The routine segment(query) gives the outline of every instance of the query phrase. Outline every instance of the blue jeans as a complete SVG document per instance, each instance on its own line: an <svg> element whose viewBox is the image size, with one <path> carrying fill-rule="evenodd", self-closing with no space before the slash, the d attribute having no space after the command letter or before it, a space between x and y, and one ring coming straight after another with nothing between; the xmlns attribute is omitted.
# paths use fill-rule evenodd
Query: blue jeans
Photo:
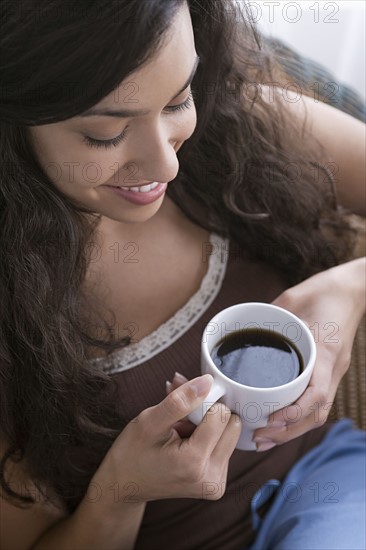
<svg viewBox="0 0 366 550"><path fill-rule="evenodd" d="M252 524L257 533L255 542L246 550L366 550L365 506L366 464L365 451L366 447L365 432L354 428L350 419L343 419L335 423L319 445L310 451L293 466L282 483L275 479L269 480L257 491L252 500ZM273 503L262 521L257 511L271 496L276 493Z"/></svg>

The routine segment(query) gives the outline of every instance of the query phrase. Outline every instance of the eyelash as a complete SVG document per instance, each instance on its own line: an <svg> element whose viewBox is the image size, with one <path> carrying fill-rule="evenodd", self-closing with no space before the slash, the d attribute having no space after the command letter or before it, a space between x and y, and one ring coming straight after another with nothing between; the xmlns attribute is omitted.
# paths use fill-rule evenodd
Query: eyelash
<svg viewBox="0 0 366 550"><path fill-rule="evenodd" d="M112 147L116 147L122 142L123 142L126 136L128 127L126 127L124 131L118 136L110 140L97 140L88 136L85 136L83 141L91 148L99 148L103 147L107 149ZM170 112L176 112L183 111L192 107L193 100L192 91L191 91L188 97L182 104L165 108Z"/></svg>

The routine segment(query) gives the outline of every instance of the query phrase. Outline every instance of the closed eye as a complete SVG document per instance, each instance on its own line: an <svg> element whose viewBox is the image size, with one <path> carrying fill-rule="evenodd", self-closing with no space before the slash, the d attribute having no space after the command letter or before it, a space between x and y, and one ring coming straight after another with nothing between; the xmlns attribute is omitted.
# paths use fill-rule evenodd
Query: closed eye
<svg viewBox="0 0 366 550"><path fill-rule="evenodd" d="M116 147L125 140L128 130L128 125L119 136L109 140L99 140L92 138L88 136L84 136L83 141L88 147L95 148L101 148L103 147L107 149L112 147ZM192 89L187 99L182 103L178 105L165 107L164 111L170 113L175 113L186 110L191 108L193 104L193 100Z"/></svg>

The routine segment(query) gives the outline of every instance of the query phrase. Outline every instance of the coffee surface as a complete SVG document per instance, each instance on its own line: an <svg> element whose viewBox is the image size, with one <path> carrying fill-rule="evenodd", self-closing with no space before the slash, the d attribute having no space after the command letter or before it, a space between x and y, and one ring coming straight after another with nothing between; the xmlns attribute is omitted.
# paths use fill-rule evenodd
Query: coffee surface
<svg viewBox="0 0 366 550"><path fill-rule="evenodd" d="M218 369L227 377L243 385L261 388L281 386L293 380L303 371L303 359L295 345L287 337L269 330L252 328L235 331L221 339L212 350L211 357Z"/></svg>

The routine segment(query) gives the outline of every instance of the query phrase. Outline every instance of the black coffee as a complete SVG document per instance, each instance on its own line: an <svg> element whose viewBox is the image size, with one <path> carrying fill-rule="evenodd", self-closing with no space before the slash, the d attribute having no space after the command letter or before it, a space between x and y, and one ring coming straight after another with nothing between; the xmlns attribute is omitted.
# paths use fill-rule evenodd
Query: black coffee
<svg viewBox="0 0 366 550"><path fill-rule="evenodd" d="M294 380L304 369L302 356L291 340L280 334L264 329L251 328L235 331L222 338L215 346L212 351L211 356L214 363L225 376L243 385L262 388L279 386Z"/></svg>

